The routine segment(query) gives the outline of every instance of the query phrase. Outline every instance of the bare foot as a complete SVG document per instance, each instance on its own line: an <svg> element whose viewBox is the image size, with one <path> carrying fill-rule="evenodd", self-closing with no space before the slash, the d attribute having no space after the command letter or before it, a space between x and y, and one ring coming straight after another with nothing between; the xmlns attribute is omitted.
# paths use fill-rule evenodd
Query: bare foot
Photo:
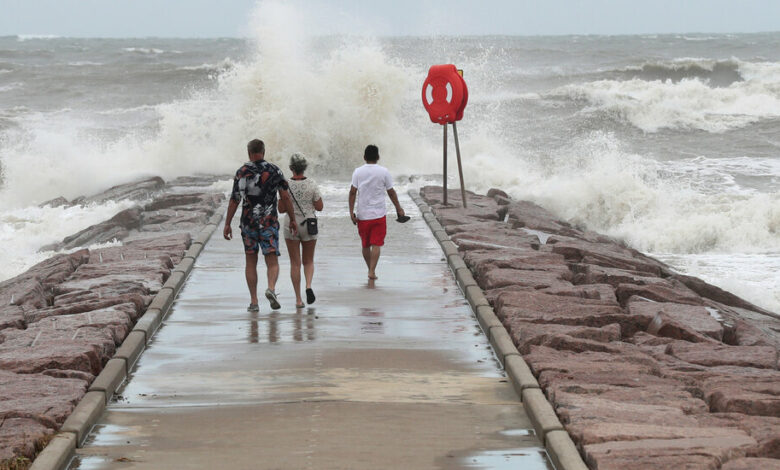
<svg viewBox="0 0 780 470"><path fill-rule="evenodd" d="M369 273L368 276L368 278L374 280L378 279L378 278L375 274L371 273Z"/></svg>

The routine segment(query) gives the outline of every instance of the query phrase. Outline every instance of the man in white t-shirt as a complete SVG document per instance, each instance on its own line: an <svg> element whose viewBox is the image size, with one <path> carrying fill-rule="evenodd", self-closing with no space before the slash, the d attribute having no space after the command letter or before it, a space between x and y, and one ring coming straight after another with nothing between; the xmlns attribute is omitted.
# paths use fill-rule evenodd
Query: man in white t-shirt
<svg viewBox="0 0 780 470"><path fill-rule="evenodd" d="M366 163L353 172L351 189L349 195L349 211L353 223L357 225L362 244L362 253L368 268L368 278L373 280L378 278L375 271L386 234L386 212L385 192L395 207L399 219L406 215L398 200L397 195L393 188L392 177L386 168L377 164L379 157L378 148L374 145L368 145L364 152L364 159ZM356 199L358 203L357 212L354 211Z"/></svg>

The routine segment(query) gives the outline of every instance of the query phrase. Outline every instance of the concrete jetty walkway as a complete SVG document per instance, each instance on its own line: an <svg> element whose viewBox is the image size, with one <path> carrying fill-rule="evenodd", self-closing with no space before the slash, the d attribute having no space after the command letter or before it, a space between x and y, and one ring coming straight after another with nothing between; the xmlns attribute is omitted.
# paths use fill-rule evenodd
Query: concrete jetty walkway
<svg viewBox="0 0 780 470"><path fill-rule="evenodd" d="M278 288L283 309L272 312L264 301L259 314L246 313L247 299L241 241L223 241L220 229L208 243L166 321L140 359L132 376L102 417L85 446L78 450L71 469L360 469L497 468L552 469L513 388L507 382L426 224L418 217L404 225L391 222L375 285L369 285L356 231L344 213L344 197L327 198L316 258L315 289L318 299L313 306L296 311L289 279L289 264L284 249ZM406 196L401 200L410 215L420 215ZM266 286L261 274L261 292Z"/></svg>

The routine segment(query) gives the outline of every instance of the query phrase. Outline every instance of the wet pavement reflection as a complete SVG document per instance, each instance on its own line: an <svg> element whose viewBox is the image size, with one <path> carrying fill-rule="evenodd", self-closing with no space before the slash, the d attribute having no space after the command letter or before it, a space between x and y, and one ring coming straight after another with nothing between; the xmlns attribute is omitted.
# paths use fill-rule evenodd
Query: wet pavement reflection
<svg viewBox="0 0 780 470"><path fill-rule="evenodd" d="M401 199L413 221L403 225L389 221L387 244L383 250L376 283L368 281L355 228L342 214L346 205L346 190L343 196L326 198L316 255L315 305L295 309L286 254L280 258L281 272L277 288L283 308L274 312L262 301L260 312L247 313L248 295L244 279L241 241L226 242L215 232L158 333L72 465L72 469L159 468L506 468L549 469L544 450L457 286L432 235L407 196ZM265 289L265 275L261 273L260 292Z"/></svg>

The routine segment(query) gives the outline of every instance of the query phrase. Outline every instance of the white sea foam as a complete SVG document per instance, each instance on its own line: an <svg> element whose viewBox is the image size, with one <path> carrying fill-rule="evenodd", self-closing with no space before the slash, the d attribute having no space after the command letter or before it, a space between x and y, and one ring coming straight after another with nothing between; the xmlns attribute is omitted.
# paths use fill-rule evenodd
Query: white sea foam
<svg viewBox="0 0 780 470"><path fill-rule="evenodd" d="M164 50L156 48L134 47L129 47L121 49L126 52L145 54L162 54L166 52Z"/></svg>
<svg viewBox="0 0 780 470"><path fill-rule="evenodd" d="M562 96L587 101L591 106L587 111L606 111L647 132L656 132L662 129L698 129L710 132L721 132L743 127L764 119L780 118L780 63L752 63L736 61L742 81L735 81L726 87L710 87L706 79L686 78L676 82L669 80L648 81L636 78L629 80L601 80L588 83L564 86L552 92L550 96ZM722 62L705 59L683 58L666 65L672 71L695 67L701 70L712 70Z"/></svg>
<svg viewBox="0 0 780 470"><path fill-rule="evenodd" d="M32 40L46 40L57 39L61 36L46 34L23 34L21 35L17 35L16 37L19 42L27 41Z"/></svg>
<svg viewBox="0 0 780 470"><path fill-rule="evenodd" d="M51 252L40 253L37 251L41 246L56 242L91 225L104 221L120 211L130 207L134 204L127 201L111 202L99 205L64 207L40 207L34 206L18 209L0 210L0 282L23 272L33 265L51 256Z"/></svg>

